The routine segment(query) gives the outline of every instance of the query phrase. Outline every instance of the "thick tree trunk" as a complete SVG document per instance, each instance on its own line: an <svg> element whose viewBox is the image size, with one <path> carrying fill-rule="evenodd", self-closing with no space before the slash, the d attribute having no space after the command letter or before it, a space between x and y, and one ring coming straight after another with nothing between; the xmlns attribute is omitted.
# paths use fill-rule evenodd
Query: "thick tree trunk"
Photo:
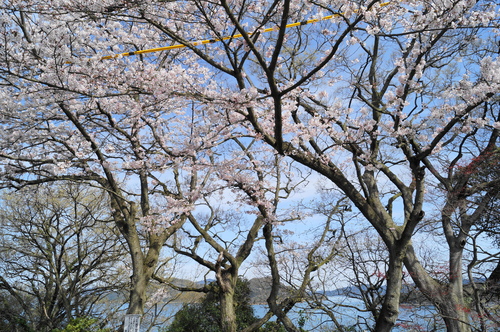
<svg viewBox="0 0 500 332"><path fill-rule="evenodd" d="M492 271L490 275L486 281L491 290L492 289L494 290L492 291L498 292L499 290L498 285L499 287L500 281L500 261L499 261L496 266L494 270Z"/></svg>
<svg viewBox="0 0 500 332"><path fill-rule="evenodd" d="M410 245L407 250L405 261L405 265L410 275L418 288L436 307L439 313L446 325L448 332L470 332L471 328L469 324L469 309L464 305L461 269L461 263L462 251L457 251L450 253L450 261L449 282L446 284L440 284L430 276L420 263L416 255L412 246Z"/></svg>
<svg viewBox="0 0 500 332"><path fill-rule="evenodd" d="M223 274L219 281L222 290L220 293L221 326L223 332L237 332L237 327L236 316L234 299L236 283L237 276L235 277L228 275Z"/></svg>
<svg viewBox="0 0 500 332"><path fill-rule="evenodd" d="M143 314L144 310L144 305L146 301L146 291L158 262L162 246L168 236L169 235L165 233L159 236L150 235L148 250L146 255L143 254L138 237L129 241L129 245L132 258L133 272L131 279L130 300L128 314Z"/></svg>
<svg viewBox="0 0 500 332"><path fill-rule="evenodd" d="M126 314L143 314L146 301L146 291L158 263L162 247L166 240L178 229L183 225L186 219L185 217L181 218L176 224L166 229L159 235L150 234L149 241L146 254L144 254L136 227L135 222L136 211L131 207L131 212L129 217L121 222L117 222L117 226L127 242L129 252L132 262L132 273L130 286L129 307Z"/></svg>
<svg viewBox="0 0 500 332"><path fill-rule="evenodd" d="M445 322L446 326L448 332L470 332L471 328L469 324L469 319L468 308L464 305L463 301L463 297L455 295L453 291L450 291L450 294L443 299L437 306L440 313L442 317Z"/></svg>
<svg viewBox="0 0 500 332"><path fill-rule="evenodd" d="M143 314L144 310L144 305L146 301L146 291L148 283L148 278L140 271L134 270L134 274L131 278L130 298L129 303L129 307L126 314Z"/></svg>
<svg viewBox="0 0 500 332"><path fill-rule="evenodd" d="M129 251L132 261L132 269L133 273L131 277L129 296L129 304L126 314L138 314L142 315L144 312L144 305L146 301L146 290L150 278L145 274L144 257L139 240L135 231L135 225L127 223L127 224L124 223L119 226L122 233L127 241ZM123 323L119 330L121 332L125 329ZM130 230L132 227L133 231Z"/></svg>
<svg viewBox="0 0 500 332"><path fill-rule="evenodd" d="M403 264L404 250L399 248L390 250L390 256L389 265L387 273L387 289L382 307L376 322L375 331L382 332L391 331L395 324L399 314L399 308L402 283L402 268Z"/></svg>
<svg viewBox="0 0 500 332"><path fill-rule="evenodd" d="M131 277L129 305L127 312L127 314L143 314L144 310L144 305L146 301L146 291L150 276L146 275L144 260L144 256L138 238L127 238L132 260L132 267L133 273Z"/></svg>
<svg viewBox="0 0 500 332"><path fill-rule="evenodd" d="M455 239L450 245L450 257L449 262L450 266L449 277L449 284L441 287L445 287L449 290L449 294L443 299L438 307L439 312L440 312L447 327L447 332L470 332L471 330L469 316L470 309L465 305L463 295L462 261L463 249L463 245L460 245L459 240Z"/></svg>
<svg viewBox="0 0 500 332"><path fill-rule="evenodd" d="M121 199L111 195L111 205L114 211L114 217L116 225L123 237L125 238L132 263L132 274L130 283L129 302L129 306L127 310L127 314L143 314L144 310L144 305L146 301L146 290L150 277L145 274L145 258L141 246L135 223L135 219L137 212L135 204L131 204L125 207Z"/></svg>

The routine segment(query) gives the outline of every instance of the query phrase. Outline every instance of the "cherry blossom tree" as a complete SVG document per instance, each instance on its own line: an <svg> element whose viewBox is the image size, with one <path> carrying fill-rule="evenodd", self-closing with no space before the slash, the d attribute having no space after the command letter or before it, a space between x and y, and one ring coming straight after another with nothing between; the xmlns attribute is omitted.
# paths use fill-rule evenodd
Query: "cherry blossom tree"
<svg viewBox="0 0 500 332"><path fill-rule="evenodd" d="M94 10L107 11L101 5L57 2L43 3L38 2L28 3L4 1L2 5L2 56L0 73L2 104L2 136L1 159L2 187L17 188L48 182L61 181L85 182L103 189L108 193L114 223L126 241L132 264L132 272L128 313L142 313L146 299L146 288L159 260L163 244L186 220L187 216L211 175L202 167L196 168L195 164L203 165L204 151L225 139L224 125L219 126L204 120L205 115L210 109L202 109L175 95L188 93L181 86L190 87L194 81L200 83L205 75L194 64L187 71L174 61L158 63L146 62L101 62L95 50L108 52L119 45L129 45L143 39L140 35L130 39L129 33L136 29L135 21L123 22L112 20ZM106 30L104 39L98 36ZM155 44L154 38L144 38Z"/></svg>
<svg viewBox="0 0 500 332"><path fill-rule="evenodd" d="M137 17L189 49L200 58L200 63L233 81L232 109L236 122L245 119L244 126L276 151L325 176L344 192L374 228L387 246L389 257L386 294L377 322L377 331L391 330L398 315L403 265L414 271L419 262L411 247L412 236L423 219L427 185L443 178L440 173L454 164L441 165L447 156L459 153L456 148L470 136L485 135L499 126L496 110L483 112L484 106L498 93L499 83L496 42L497 10L494 3L469 1L367 2L294 2L244 3L223 1L219 4L195 0L187 4L159 6L161 13L142 7ZM445 303L433 297L450 330L469 330L468 320L459 309L462 303L459 285ZM214 99L214 93L199 98L220 107L222 116L226 118L228 95L225 85ZM223 39L220 31L241 34L242 40L224 39L212 47L199 49L193 39ZM447 231L452 260L460 266L460 253L453 250L456 245L463 246L463 239ZM305 27L301 25L287 28L288 23L301 22L310 17L321 17L326 14L334 16L327 22ZM263 28L268 25L276 26L273 33L265 35ZM424 281L414 273L415 281L424 289ZM397 215L392 207L397 202L402 212Z"/></svg>
<svg viewBox="0 0 500 332"><path fill-rule="evenodd" d="M274 241L275 234L269 227L285 224L301 218L296 209L279 207L289 198L290 194L307 179L299 171L294 172L293 164L287 164L283 157L269 153L267 146L254 147L256 140L232 138L233 149L230 159L216 162L220 188L203 198L197 205L200 212L190 214L186 223L178 230L174 241L168 243L178 254L190 258L215 276L220 306L221 331L238 331L235 295L238 279L250 265L246 262L260 241ZM277 310L269 310L263 317L242 330L253 331L258 329L274 315L291 328L295 328L287 315ZM174 287L180 290L189 290L207 292L213 291L207 284L202 288ZM269 308L278 307L278 298L269 295ZM271 286L275 292L280 286L280 279L278 275ZM159 276L153 276L157 281L169 283ZM227 172L227 162L231 165L231 173ZM212 156L213 162L218 157Z"/></svg>
<svg viewBox="0 0 500 332"><path fill-rule="evenodd" d="M341 239L338 234L345 214L349 208L345 197L336 200L328 197L323 201L302 203L306 205L299 210L304 214L308 211L309 216L305 221L313 219L315 225L307 228L307 232L301 236L290 226L285 229L277 227L272 227L272 232L265 233L268 262L262 264L264 269L269 268L276 294L275 303L270 306L279 318L279 313L286 314L293 309L300 312L300 317L297 323L303 325L309 320L305 317L326 314L339 331L343 329L338 313L325 308L339 307L337 303L329 302L326 295L329 290L340 287L333 282L338 277L337 272L332 273L326 266L338 266L334 263L338 256L345 254ZM323 319L318 322L309 321L311 330L316 330L327 323ZM278 293L279 289L275 285L282 285L285 291Z"/></svg>
<svg viewBox="0 0 500 332"><path fill-rule="evenodd" d="M500 125L497 107L490 107L500 89L500 63L498 59L498 8L494 1L483 0L330 1L157 1L2 1L0 63L2 130L1 162L4 185L18 187L43 181L79 179L95 183L109 191L117 225L127 240L134 263L133 285L143 285L131 292L131 312L142 312L143 292L163 242L186 221L197 200L202 197L213 174L209 156L217 152L232 137L253 137L261 144L319 174L344 193L384 242L388 253L386 292L376 323L376 331L389 331L394 325L398 315L404 264L418 285L434 301L450 331L470 331L468 316L462 311L461 257L468 235L467 229L458 230L450 215L462 209L456 198L463 196L457 189L470 187L466 177L456 174L458 163L486 154L488 145L495 146ZM431 198L437 203L444 234L450 253L450 295L445 303L435 292L413 249L412 239L428 210L433 217L436 210L428 204L431 187L443 189L443 195ZM139 225L146 225L148 252L140 251ZM143 53L138 50L177 44L164 52ZM462 210L474 216L473 207ZM162 202L153 206L153 197Z"/></svg>

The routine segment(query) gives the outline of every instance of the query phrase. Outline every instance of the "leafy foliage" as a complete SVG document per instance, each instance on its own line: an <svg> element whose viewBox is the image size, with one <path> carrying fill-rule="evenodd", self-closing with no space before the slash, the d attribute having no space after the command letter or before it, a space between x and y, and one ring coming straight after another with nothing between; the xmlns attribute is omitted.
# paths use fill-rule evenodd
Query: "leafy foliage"
<svg viewBox="0 0 500 332"><path fill-rule="evenodd" d="M298 275L300 294L285 305L274 295L268 297L273 313L281 317L299 300L328 260L316 255L322 242L278 243L282 214L273 203L294 192L269 183L276 169L265 161L278 156L320 176L325 185L341 192L385 246L389 264L384 281L387 293L377 313L376 331L390 331L396 323L404 266L419 288L432 299L450 330L469 331L471 315L463 310L463 260L481 220L493 206L498 174L472 174L486 164L487 146L496 146L500 133L500 114L495 104L500 93L500 59L498 55L499 3L491 0L429 0L381 1L363 0L265 1L255 0L189 1L3 0L0 13L0 186L16 189L53 181L85 182L106 190L115 227L126 241L133 264L128 313L143 313L147 286L160 262L160 250L180 228L194 244L184 246L195 261L210 269L238 269L251 252L261 230L274 286L297 275L281 268L299 254L299 247L312 252ZM248 240L239 250L223 233L241 222L222 223L218 214L202 222L193 217L195 210L216 200L216 192L237 209L258 215L250 231L239 229L238 237ZM416 245L424 222L439 226L438 236L448 252L446 281L437 284ZM167 52L144 53L137 50L178 44ZM211 253L193 253L203 246L210 241ZM297 329L283 317L287 330ZM489 256L498 262L498 253ZM126 56L107 56L126 52Z"/></svg>
<svg viewBox="0 0 500 332"><path fill-rule="evenodd" d="M30 328L26 314L18 301L12 296L4 291L0 291L0 331L32 332L34 332L34 330Z"/></svg>
<svg viewBox="0 0 500 332"><path fill-rule="evenodd" d="M221 332L221 315L219 299L219 287L214 283L211 284L211 290L206 295L200 303L184 304L181 309L177 312L171 325L164 331L169 332ZM257 320L250 302L250 292L249 283L246 279L238 278L235 295L236 314L238 330L245 328ZM273 322L268 322L258 331L265 332L284 332L284 328L279 323Z"/></svg>
<svg viewBox="0 0 500 332"><path fill-rule="evenodd" d="M111 329L101 329L98 323L98 319L87 317L81 317L72 319L64 329L56 329L51 332L111 332Z"/></svg>
<svg viewBox="0 0 500 332"><path fill-rule="evenodd" d="M174 320L170 326L166 331L169 332L221 332L221 316L220 305L218 297L220 291L214 281L211 285L211 289L200 303L188 304L184 304L182 308L176 313ZM244 279L238 279L235 296L237 323L240 329L245 327L252 323L256 320L253 309L249 303L250 289L248 285L248 281Z"/></svg>
<svg viewBox="0 0 500 332"><path fill-rule="evenodd" d="M103 193L82 185L72 184L45 184L37 187L25 188L16 192L4 193L0 197L3 208L1 212L0 231L0 276L0 287L6 290L2 308L6 310L4 317L24 331L28 326L35 331L50 331L64 326L73 317L88 317L108 313L95 304L121 285L121 274L118 262L121 248L114 232L104 221L109 218Z"/></svg>

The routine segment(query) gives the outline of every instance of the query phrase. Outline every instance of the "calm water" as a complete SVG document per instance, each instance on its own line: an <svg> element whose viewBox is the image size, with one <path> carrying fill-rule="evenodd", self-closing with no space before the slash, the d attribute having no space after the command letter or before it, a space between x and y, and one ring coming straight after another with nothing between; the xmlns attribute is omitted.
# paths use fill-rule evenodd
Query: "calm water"
<svg viewBox="0 0 500 332"><path fill-rule="evenodd" d="M397 332L426 331L438 331L445 330L444 325L440 326L434 326L434 319L435 311L432 306L422 306L418 308L405 306L401 308L397 326L392 330ZM338 303L344 306L335 308L335 317L339 323L346 327L354 326L359 331L368 330L367 325L373 327L374 323L369 312L361 312L355 308L363 308L363 304L361 300L354 299L341 296L333 296L328 299L333 303ZM289 316L296 324L302 318L305 323L303 329L310 331L331 331L334 325L329 316L316 310L301 308L300 303ZM257 317L262 317L266 313L268 309L266 305L254 305L254 310Z"/></svg>
<svg viewBox="0 0 500 332"><path fill-rule="evenodd" d="M435 322L436 312L433 306L423 306L415 307L406 305L402 305L400 309L400 314L396 326L392 331L403 332L445 331L444 323L440 321ZM370 313L356 310L356 308L363 308L363 301L342 296L333 296L328 298L332 304L336 303L344 305L344 307L335 307L335 317L339 323L346 327L354 326L357 331L368 330L366 326L374 326ZM299 321L303 321L303 327L306 331L323 332L331 332L334 326L332 321L326 314L322 313L318 310L313 310L302 307L299 303L289 315L293 322L298 325ZM163 321L174 315L182 306L182 304L168 304L163 310L160 315ZM267 311L267 305L253 305L254 312L257 317L262 317ZM141 332L146 331L147 321L146 314L141 327ZM155 332L161 331L161 328L154 328L148 331ZM500 331L497 327L492 327L491 331ZM163 327L168 326L168 321L160 325Z"/></svg>

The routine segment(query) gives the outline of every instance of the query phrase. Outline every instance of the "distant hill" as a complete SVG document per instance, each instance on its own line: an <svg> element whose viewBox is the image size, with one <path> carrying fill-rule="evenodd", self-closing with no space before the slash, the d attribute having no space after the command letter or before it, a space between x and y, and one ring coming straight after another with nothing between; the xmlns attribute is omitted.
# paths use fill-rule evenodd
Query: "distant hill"
<svg viewBox="0 0 500 332"><path fill-rule="evenodd" d="M251 304L261 304L266 303L270 293L272 284L272 281L271 277L265 277L263 278L254 278L249 280L250 294Z"/></svg>
<svg viewBox="0 0 500 332"><path fill-rule="evenodd" d="M266 303L270 293L272 284L272 280L271 277L265 277L261 278L253 278L249 280L250 296L250 304L262 304ZM284 287L282 286L279 292L278 298L283 297L291 292L291 288ZM205 281L198 281L194 283L194 284L201 288L205 283ZM173 283L177 284L179 281L187 284L191 283L187 280L178 279L178 281L174 281ZM214 282L216 280L207 280L207 283Z"/></svg>
<svg viewBox="0 0 500 332"><path fill-rule="evenodd" d="M157 290L161 289L166 299L172 302L176 302L180 303L187 302L197 302L204 296L204 292L194 291L185 291L174 289L177 288L183 288L200 289L204 286L204 281L198 282L193 281L185 279L173 278L169 282L176 287L175 288L171 287L165 285L151 284L148 293L152 294Z"/></svg>
<svg viewBox="0 0 500 332"><path fill-rule="evenodd" d="M193 281L185 279L173 278L169 281L175 287L154 283L150 283L148 290L148 297L150 298L156 294L160 293L165 302L182 303L198 302L204 296L204 292L188 291L182 291L174 288L186 289L184 288L201 289L204 285L216 281L213 279L198 281ZM250 304L263 304L267 303L267 298L269 297L272 285L272 281L271 277L264 277L260 278L253 278L249 280L250 294ZM106 301L125 303L128 294L121 292L113 292L106 297ZM354 287L346 287L346 288L325 292L324 295L328 296L345 295L356 291ZM282 285L278 293L278 299L282 299L286 296L292 295L293 289Z"/></svg>
<svg viewBox="0 0 500 332"><path fill-rule="evenodd" d="M266 303L270 293L272 284L272 280L271 277L264 277L262 278L253 278L249 280L249 283L251 304L261 304ZM188 292L185 294L179 294L179 291L167 287L166 292L172 297L177 297L176 302L195 302L203 296L203 293L192 292ZM182 279L172 279L171 283L176 286L181 287L185 287L202 288L206 284L214 282L216 281L213 279L193 282L193 281ZM287 287L281 287L278 295L284 296L287 291Z"/></svg>

